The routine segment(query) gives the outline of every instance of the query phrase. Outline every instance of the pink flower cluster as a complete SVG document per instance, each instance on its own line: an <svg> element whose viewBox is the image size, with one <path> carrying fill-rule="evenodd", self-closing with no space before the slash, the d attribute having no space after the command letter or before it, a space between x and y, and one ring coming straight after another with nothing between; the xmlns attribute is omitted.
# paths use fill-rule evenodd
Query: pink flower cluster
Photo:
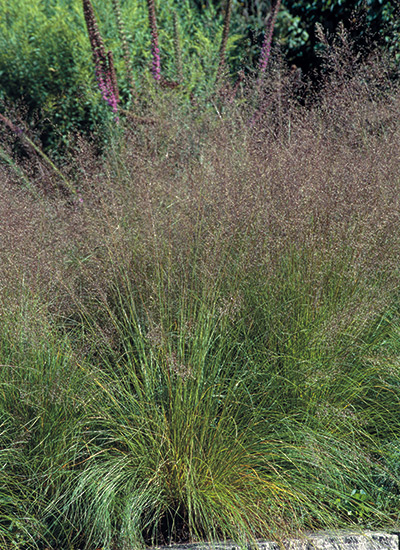
<svg viewBox="0 0 400 550"><path fill-rule="evenodd" d="M273 4L271 12L269 21L268 21L264 40L260 57L259 70L261 79L266 69L268 62L271 50L272 38L276 21L277 15L281 4L281 0L276 0Z"/></svg>
<svg viewBox="0 0 400 550"><path fill-rule="evenodd" d="M154 0L147 0L149 21L150 29L151 29L152 43L151 49L152 53L152 70L153 78L159 83L161 79L161 71L160 52L158 40L158 33L157 28L155 7Z"/></svg>
<svg viewBox="0 0 400 550"><path fill-rule="evenodd" d="M118 89L116 83L113 60L112 52L108 50L107 69L106 71L101 63L97 64L95 69L96 79L103 98L109 105L112 109L114 113L118 113L118 106L119 98Z"/></svg>
<svg viewBox="0 0 400 550"><path fill-rule="evenodd" d="M103 98L110 106L115 114L118 110L119 94L112 53L111 51L106 52L104 46L97 24L92 4L89 0L83 0L83 9L91 46L95 68L96 79ZM115 120L118 121L118 116Z"/></svg>
<svg viewBox="0 0 400 550"><path fill-rule="evenodd" d="M153 76L156 81L160 81L161 77L161 72L160 51L158 45L158 37L153 34L152 39L152 59L153 57L152 66L152 72Z"/></svg>

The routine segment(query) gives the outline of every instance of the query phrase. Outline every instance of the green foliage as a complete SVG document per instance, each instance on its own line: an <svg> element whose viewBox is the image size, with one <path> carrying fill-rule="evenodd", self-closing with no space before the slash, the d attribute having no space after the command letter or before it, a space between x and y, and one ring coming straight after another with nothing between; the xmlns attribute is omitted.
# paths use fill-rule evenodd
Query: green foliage
<svg viewBox="0 0 400 550"><path fill-rule="evenodd" d="M16 104L22 104L24 110L28 109L28 119L35 115L34 123L41 129L43 140L52 139L55 147L59 138L53 131L51 138L49 124L56 124L62 137L66 138L67 134L88 125L88 130L93 130L98 115L99 103L94 97L89 101L87 83L91 76L89 51L87 47L78 3L69 6L68 10L63 6L44 5L40 2L26 2L19 1L11 3L3 2L0 8L2 25L0 36L1 50L0 62L1 86L6 98Z"/></svg>
<svg viewBox="0 0 400 550"><path fill-rule="evenodd" d="M11 4L3 0L0 4L0 97L13 105L20 105L29 121L38 131L45 146L55 150L60 144L69 144L69 134L78 132L107 134L107 126L112 117L108 106L103 102L95 81L89 44L80 0L65 0L61 2L17 0ZM199 10L188 0L180 3L169 0L156 5L160 40L162 75L167 81L181 80L174 56L174 29L173 12L178 17L182 38L182 98L196 97L197 101L213 94L218 61L218 53L222 36L222 12L210 2ZM350 19L355 8L361 9L361 3L337 2L293 2L285 2L278 15L275 35L289 60L305 65L313 63L316 40L314 30L315 23L320 22L329 30L333 30L339 21ZM234 74L240 67L252 71L258 62L269 6L256 2L247 4L233 2L232 27L226 50L229 67ZM145 3L130 0L121 4L121 15L126 31L126 45L133 65L132 74L140 95L145 103L150 83L148 77L151 60L150 35ZM106 46L114 55L123 108L129 108L131 84L124 63L124 54L111 4L94 2L95 11ZM367 6L366 20L372 29L379 31L393 53L397 54L395 39L398 35L394 4L390 2L381 5L371 1Z"/></svg>
<svg viewBox="0 0 400 550"><path fill-rule="evenodd" d="M296 17L300 17L303 27L309 31L310 39L304 43L301 49L293 52L299 58L312 57L308 60L303 60L305 64L312 62L316 45L318 41L315 32L315 24L320 23L324 29L331 33L335 31L339 23L343 22L346 28L350 28L353 37L357 42L359 48L371 49L371 39L375 44L379 42L388 46L397 51L399 46L394 44L398 31L395 14L396 2L391 0L386 1L378 0L357 1L341 0L311 1L288 0L286 4L290 12Z"/></svg>
<svg viewBox="0 0 400 550"><path fill-rule="evenodd" d="M355 516L361 520L365 518L365 516L374 513L372 498L362 489L358 490L357 489L353 489L348 497L341 498L337 498L334 503L337 507L340 512L344 512L349 516Z"/></svg>
<svg viewBox="0 0 400 550"><path fill-rule="evenodd" d="M45 146L54 149L63 142L68 142L68 133L83 132L88 134L96 129L98 133L107 126L107 121L112 118L107 105L102 100L94 78L90 48L80 0L72 0L60 2L18 0L11 4L3 0L0 4L0 59L1 93L3 98L13 105L18 104L27 111L25 115L40 133ZM187 2L176 4L170 0L157 5L157 16L159 21L162 74L168 80L178 80L174 58L170 54L173 50L174 32L172 10L177 11L183 36L182 49L184 87L187 98L194 89L197 96L212 91L216 69L221 27L220 21L212 7L199 17ZM133 75L139 90L146 94L146 78L151 64L150 37L145 4L130 0L121 6L122 18L125 24L128 45L133 65ZM117 23L112 13L112 8L105 3L93 4L106 45L114 54L118 80L125 108L129 97L129 83L126 77L122 48L118 36Z"/></svg>
<svg viewBox="0 0 400 550"><path fill-rule="evenodd" d="M73 472L75 461L82 457L83 440L78 424L82 405L88 397L81 383L83 379L73 362L71 350L65 340L56 338L43 320L42 305L22 288L17 307L15 297L7 297L14 308L12 316L2 310L2 325L0 335L0 361L1 365L0 386L0 486L0 541L3 548L40 548L45 545L62 544L65 549L70 548L75 534L73 526L51 504L62 499L62 488ZM37 324L40 316L41 326ZM84 391L79 398L80 389Z"/></svg>
<svg viewBox="0 0 400 550"><path fill-rule="evenodd" d="M282 48L288 60L297 64L307 71L318 63L315 51L318 42L315 32L315 24L318 23L329 32L334 32L340 22L353 29L353 36L361 45L370 47L368 41L372 38L374 42L386 43L386 47L399 54L398 42L399 28L398 23L399 19L395 1L364 0L284 0L277 20L275 38ZM269 15L271 8L271 2L264 2L257 0L247 0L234 3L233 18L233 31L243 36L236 53L240 61L236 66L244 66L250 70L255 67L258 59L265 29L265 22ZM216 6L220 7L222 2L213 2Z"/></svg>

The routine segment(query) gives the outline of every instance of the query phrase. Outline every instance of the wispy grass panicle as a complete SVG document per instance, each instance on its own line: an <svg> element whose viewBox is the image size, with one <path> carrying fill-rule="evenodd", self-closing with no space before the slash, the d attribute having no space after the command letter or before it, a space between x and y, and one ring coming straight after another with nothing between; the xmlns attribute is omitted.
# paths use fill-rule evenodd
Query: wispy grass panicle
<svg viewBox="0 0 400 550"><path fill-rule="evenodd" d="M7 116L0 114L0 122L4 124L7 128L25 144L33 154L38 156L58 179L60 183L59 187L68 193L77 194L76 188L72 181L69 180L50 158L28 135L23 125L15 125ZM2 154L3 158L9 165L13 166L18 175L22 175L22 179L26 184L27 187L32 191L34 188L25 177L18 166L3 149Z"/></svg>

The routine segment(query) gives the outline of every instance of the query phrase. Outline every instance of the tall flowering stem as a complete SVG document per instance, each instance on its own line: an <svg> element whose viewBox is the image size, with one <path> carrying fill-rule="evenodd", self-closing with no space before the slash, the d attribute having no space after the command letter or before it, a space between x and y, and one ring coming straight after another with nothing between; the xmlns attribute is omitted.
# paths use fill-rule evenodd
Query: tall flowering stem
<svg viewBox="0 0 400 550"><path fill-rule="evenodd" d="M229 33L231 16L232 8L232 0L226 0L226 4L225 9L223 30L221 43L219 55L219 64L217 74L217 81L220 80L223 75L224 70L225 66L225 55L228 38Z"/></svg>
<svg viewBox="0 0 400 550"><path fill-rule="evenodd" d="M175 60L178 82L183 83L183 73L182 54L181 39L179 26L178 17L176 11L174 11L173 14L174 43L175 56Z"/></svg>
<svg viewBox="0 0 400 550"><path fill-rule="evenodd" d="M148 11L150 30L151 30L152 42L151 48L152 52L152 71L153 77L156 82L160 82L161 78L161 66L159 44L157 27L156 18L155 5L154 0L147 0Z"/></svg>
<svg viewBox="0 0 400 550"><path fill-rule="evenodd" d="M111 51L106 52L102 38L98 27L93 8L90 0L83 0L83 10L91 46L95 71L96 79L103 98L110 106L115 114L118 110L119 94L112 53Z"/></svg>
<svg viewBox="0 0 400 550"><path fill-rule="evenodd" d="M273 0L270 16L267 22L265 35L261 52L259 64L259 73L256 85L256 90L260 92L271 51L272 38L277 17L281 4L281 0ZM262 114L263 106L259 106L254 113L250 121L250 126L253 126Z"/></svg>
<svg viewBox="0 0 400 550"><path fill-rule="evenodd" d="M126 36L124 25L121 13L120 0L112 0L112 4L117 24L118 31L122 47L125 66L127 79L130 91L132 96L136 96L137 95L135 83L133 78L132 69L132 65L129 51L128 42Z"/></svg>
<svg viewBox="0 0 400 550"><path fill-rule="evenodd" d="M15 125L9 118L5 116L0 113L0 122L2 123L21 139L21 141L28 145L29 148L35 152L38 156L42 158L45 162L61 180L65 188L69 190L72 193L76 195L77 191L73 185L62 173L51 160L42 150L42 149L33 142L28 136L21 127Z"/></svg>
<svg viewBox="0 0 400 550"><path fill-rule="evenodd" d="M110 49L107 53L108 71L108 85L109 95L112 101L110 103L113 108L113 112L117 112L119 100L119 93L116 75L112 52Z"/></svg>
<svg viewBox="0 0 400 550"><path fill-rule="evenodd" d="M259 72L258 83L261 84L268 62L270 56L272 40L275 25L278 12L281 4L281 0L273 0L273 2L270 16L267 23L265 35L261 52L259 66Z"/></svg>

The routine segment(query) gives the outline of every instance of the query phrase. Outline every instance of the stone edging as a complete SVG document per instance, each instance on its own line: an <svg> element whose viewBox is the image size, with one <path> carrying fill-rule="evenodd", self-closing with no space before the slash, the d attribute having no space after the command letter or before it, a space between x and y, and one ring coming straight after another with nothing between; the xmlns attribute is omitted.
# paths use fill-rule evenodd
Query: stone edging
<svg viewBox="0 0 400 550"><path fill-rule="evenodd" d="M304 539L290 539L279 543L271 541L258 541L255 546L256 550L361 550L400 550L399 539L399 535L382 532L366 532L362 533L348 532L324 532L305 535ZM154 550L241 550L240 546L234 543L196 543L190 544L175 545L166 547L158 547Z"/></svg>

